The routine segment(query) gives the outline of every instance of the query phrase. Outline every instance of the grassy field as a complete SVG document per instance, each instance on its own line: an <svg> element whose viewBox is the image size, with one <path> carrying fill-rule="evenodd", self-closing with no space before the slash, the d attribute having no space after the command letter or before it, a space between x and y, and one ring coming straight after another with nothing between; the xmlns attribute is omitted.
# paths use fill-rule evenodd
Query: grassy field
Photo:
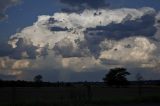
<svg viewBox="0 0 160 106"><path fill-rule="evenodd" d="M159 106L160 105L160 88L158 87L143 87L141 91L141 94L139 94L139 90L137 87L119 88L98 87L91 87L91 89L83 86L78 86L76 87L18 87L14 88L10 87L6 87L0 88L0 106L65 106L103 106L114 105L129 104L129 106L133 105L134 106L144 106L142 105L149 106L151 103L151 106L153 106L158 103L159 105L155 105L155 106Z"/></svg>

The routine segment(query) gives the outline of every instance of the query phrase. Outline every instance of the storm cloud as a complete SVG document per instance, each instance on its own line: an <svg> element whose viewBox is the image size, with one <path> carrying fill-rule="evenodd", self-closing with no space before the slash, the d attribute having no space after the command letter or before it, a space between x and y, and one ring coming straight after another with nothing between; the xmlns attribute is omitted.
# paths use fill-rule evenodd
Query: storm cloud
<svg viewBox="0 0 160 106"><path fill-rule="evenodd" d="M62 9L63 12L83 12L83 10L88 9L98 9L103 8L107 8L111 5L108 3L107 4L105 0L75 0L77 1L73 0L60 0L60 2L67 5L67 7Z"/></svg>
<svg viewBox="0 0 160 106"><path fill-rule="evenodd" d="M62 0L60 1L74 7L83 8L81 12L65 12L63 11L54 13L53 15L40 15L37 20L33 25L23 28L21 31L14 34L10 37L7 46L8 50L1 48L0 68L2 69L1 73L5 75L14 75L20 78L25 78L30 75L34 73L44 73L45 75L49 75L46 73L52 73L59 74L59 80L68 80L74 78L72 77L78 73L82 73L81 74L80 78L87 78L82 74L87 73L99 73L97 72L103 73L107 70L114 67L125 67L131 69L141 69L150 68L152 71L157 72L160 58L159 52L160 50L158 39L159 33L159 13L155 9L148 7L136 8L126 8L112 9L106 8L106 4L104 0L100 2L93 2L90 0L75 1L71 0L66 1ZM71 74L70 78L66 77Z"/></svg>

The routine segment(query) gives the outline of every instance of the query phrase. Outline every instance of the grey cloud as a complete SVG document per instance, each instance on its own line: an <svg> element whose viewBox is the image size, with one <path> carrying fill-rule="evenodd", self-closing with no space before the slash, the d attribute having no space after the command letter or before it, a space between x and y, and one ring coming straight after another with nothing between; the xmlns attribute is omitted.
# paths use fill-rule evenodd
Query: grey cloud
<svg viewBox="0 0 160 106"><path fill-rule="evenodd" d="M0 0L0 20L2 20L6 18L8 16L4 14L6 13L5 12L8 7L16 4L20 2L20 0Z"/></svg>
<svg viewBox="0 0 160 106"><path fill-rule="evenodd" d="M67 28L55 27L50 27L49 29L52 31L67 31L69 29Z"/></svg>
<svg viewBox="0 0 160 106"><path fill-rule="evenodd" d="M38 56L43 56L41 57L48 55L48 51L46 50L48 50L48 46L47 45L44 47L43 48L39 47L33 45L31 41L28 45L25 40L21 38L19 38L16 44L18 46L12 50L12 52L9 56L10 58L17 59L23 59L27 58L30 59L34 59Z"/></svg>
<svg viewBox="0 0 160 106"><path fill-rule="evenodd" d="M139 35L148 37L150 36L154 36L154 35L156 32L156 28L154 27L155 19L155 15L153 14L149 14L151 15L146 15L140 18L141 19L131 20L123 21L123 22L118 24L114 23L112 23L106 26L98 26L95 28L88 28L86 31L86 37L91 36L96 36L100 38L98 39L104 39L106 36L106 38L115 39L121 39L132 36Z"/></svg>
<svg viewBox="0 0 160 106"><path fill-rule="evenodd" d="M70 82L85 81L102 81L102 79L104 76L108 71L109 70L97 70L93 69L92 71L88 72L76 72L68 70L62 70L64 69L60 70L54 69L51 70L49 69L44 70L46 71L42 70L35 70L37 71L33 70L35 71L31 70L27 70L23 73L22 77L23 75L22 79L23 78L22 80L33 80L33 77L38 74L41 74L43 77L45 81L53 81L51 82L55 81L53 82L59 81Z"/></svg>
<svg viewBox="0 0 160 106"><path fill-rule="evenodd" d="M75 48L74 45L70 40L70 39L65 38L55 44L54 48L53 49L57 55L61 55L65 58L70 57L83 57L89 55L88 51L84 46L82 47L78 47L78 45L80 45L78 41L79 40L75 40L75 42L77 45Z"/></svg>
<svg viewBox="0 0 160 106"><path fill-rule="evenodd" d="M155 26L157 30L156 35L155 33L155 38L158 40L160 40L160 12L156 15L156 19Z"/></svg>
<svg viewBox="0 0 160 106"><path fill-rule="evenodd" d="M24 59L26 58L31 59L35 59L37 55L38 56L43 56L41 57L48 55L48 47L47 45L44 47L43 48L35 46L31 43L30 44L26 44L24 40L25 39L20 38L20 40L19 38L16 44L18 46L15 48L11 48L13 47L6 42L4 43L0 43L0 57L4 57L8 56L13 59Z"/></svg>
<svg viewBox="0 0 160 106"><path fill-rule="evenodd" d="M93 9L104 8L108 8L110 4L108 2L107 4L105 0L60 0L62 4L63 3L69 5L68 8L63 8L62 11L67 12L76 12L83 11L85 9Z"/></svg>
<svg viewBox="0 0 160 106"><path fill-rule="evenodd" d="M3 80L15 80L16 78L16 76L12 75L8 75L0 74L0 79Z"/></svg>
<svg viewBox="0 0 160 106"><path fill-rule="evenodd" d="M92 71L82 72L70 72L68 75L68 81L74 81L72 82L77 81L102 81L102 79L104 76L108 71L109 70L102 70L98 69L100 70L92 69Z"/></svg>
<svg viewBox="0 0 160 106"><path fill-rule="evenodd" d="M33 80L33 77L38 74L41 74L43 77L45 81L62 81L69 82L67 81L71 82L82 81L102 81L102 79L107 72L108 74L109 69L97 69L93 68L95 69L89 69L89 71L83 72L77 72L65 69L66 70L62 69L61 70L53 69L46 69L45 72L42 68L42 70L28 70L24 71L24 72L22 76L24 77L21 77L23 81L24 80ZM126 70L132 74L129 76L128 77L129 80L136 80L136 74L139 73L142 75L145 80L153 80L151 79L159 80L159 72L155 71L153 70L155 69L149 68L132 68L124 67L128 69Z"/></svg>
<svg viewBox="0 0 160 106"><path fill-rule="evenodd" d="M0 43L0 57L8 56L13 53L13 47L12 49L11 45L7 44L7 42L3 42L5 43Z"/></svg>
<svg viewBox="0 0 160 106"><path fill-rule="evenodd" d="M108 39L118 40L123 39L128 37L137 36L153 37L155 34L157 30L156 31L156 27L154 27L155 21L155 14L148 14L143 16L139 19L133 20L128 19L124 19L122 23L116 24L117 23L112 23L106 26L98 26L95 28L87 28L85 32L85 38L87 42L87 44L90 50L94 55L98 55L100 50L99 44L107 38Z"/></svg>
<svg viewBox="0 0 160 106"><path fill-rule="evenodd" d="M154 80L152 79L157 80L159 80L159 72L156 70L152 68L138 68L134 67L136 68L130 68L126 69L132 74L129 76L129 80L136 80L136 74L139 73L141 74L144 80Z"/></svg>
<svg viewBox="0 0 160 106"><path fill-rule="evenodd" d="M22 53L25 52L27 53L28 58L36 58L36 55L35 50L38 48L31 45L28 45L24 43L24 39L22 39L20 38L16 44L17 45L18 45L14 50L12 54L11 53L10 57L15 59L19 59L23 58Z"/></svg>

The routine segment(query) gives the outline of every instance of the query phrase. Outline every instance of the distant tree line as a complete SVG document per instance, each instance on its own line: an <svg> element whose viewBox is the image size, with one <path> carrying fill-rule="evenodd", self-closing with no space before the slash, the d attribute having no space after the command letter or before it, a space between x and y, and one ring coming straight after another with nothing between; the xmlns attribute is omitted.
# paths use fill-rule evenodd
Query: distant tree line
<svg viewBox="0 0 160 106"><path fill-rule="evenodd" d="M15 81L5 81L1 80L0 83L0 87L67 87L82 86L86 86L90 85L95 86L108 86L108 84L104 82L73 82L75 83L69 82L44 82L38 83L31 81L19 81L21 80ZM141 81L141 85L148 85L151 86L149 85L153 86L152 85L160 86L160 80L143 80L145 81ZM129 81L129 85L132 86L137 86L139 83L139 81ZM116 87L114 84L112 87L114 86Z"/></svg>
<svg viewBox="0 0 160 106"><path fill-rule="evenodd" d="M67 87L72 86L72 83L57 82L53 82L55 83L51 82L40 82L36 83L38 82L28 81L19 81L21 80L13 81L5 81L1 80L0 83L0 87L58 87L69 86Z"/></svg>
<svg viewBox="0 0 160 106"><path fill-rule="evenodd" d="M5 81L1 79L0 80L0 87L63 87L84 86L89 88L91 85L96 86L100 86L117 87L124 87L130 85L139 85L137 86L146 85L160 85L160 80L143 80L143 78L141 74L139 72L136 76L136 81L129 81L127 80L127 76L130 75L126 68L113 68L111 69L110 69L108 73L107 73L103 79L103 82L86 82L88 81L80 82L43 82L43 76L41 75L36 75L33 79L33 81L23 81L19 80L15 81Z"/></svg>

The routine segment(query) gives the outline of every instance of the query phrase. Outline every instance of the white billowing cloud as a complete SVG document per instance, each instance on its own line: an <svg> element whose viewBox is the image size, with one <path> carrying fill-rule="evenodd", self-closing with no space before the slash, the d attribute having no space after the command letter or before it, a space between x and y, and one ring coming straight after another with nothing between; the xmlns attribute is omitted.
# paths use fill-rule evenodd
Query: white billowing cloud
<svg viewBox="0 0 160 106"><path fill-rule="evenodd" d="M105 67L99 63L101 62L93 57L79 57L81 58L76 57L72 57L70 58L63 58L62 60L62 64L63 68L66 68L77 72L88 71L89 71L90 68L94 68L93 69L98 67L102 67L100 68Z"/></svg>
<svg viewBox="0 0 160 106"><path fill-rule="evenodd" d="M60 56L54 56L56 55L52 52L50 52L50 53L47 57L43 58L45 57L38 57L35 59L12 59L8 57L6 57L0 58L0 74L6 75L10 75L15 76L18 78L23 79L22 77L24 77L24 73L29 73L29 75L31 75L33 74L28 72L31 70L33 70L39 72L37 71L45 70L47 72L51 70L60 69L58 70L63 69L62 64L62 57Z"/></svg>
<svg viewBox="0 0 160 106"><path fill-rule="evenodd" d="M126 64L131 63L132 66L133 64L134 63L138 63L135 65L139 65L138 64L143 67L148 66L153 66L153 63L152 65L148 65L155 60L155 51L157 50L157 46L152 42L148 39L144 37L129 37L131 38L126 38L122 40L118 41L116 41L106 40L101 43L102 51L100 57L100 59L104 59L109 61L111 60L119 63L120 64ZM154 65L156 65L155 63ZM105 45L107 46L104 46Z"/></svg>
<svg viewBox="0 0 160 106"><path fill-rule="evenodd" d="M79 72L84 71L89 71L86 69L89 69L93 67L102 67L102 66L105 67L102 65L101 65L99 59L95 59L94 57L69 57L65 58L59 55L57 55L53 52L55 51L50 51L47 57L46 58L40 57L39 57L35 59L30 61L30 64L33 64L29 66L31 67L29 68L32 68L34 70L41 70L45 69L54 70L67 70Z"/></svg>
<svg viewBox="0 0 160 106"><path fill-rule="evenodd" d="M85 57L90 56L90 53L88 49L84 47L83 48L79 48L78 46L74 46L73 42L71 42L71 40L67 38L65 38L55 44L54 50L56 53L57 54L61 54L64 58L67 57ZM78 41L77 40L77 45L78 45Z"/></svg>
<svg viewBox="0 0 160 106"><path fill-rule="evenodd" d="M151 14L156 13L154 9L146 7L138 9L123 8L110 10L110 9L89 10L85 10L81 13L56 13L52 16L45 15L39 16L37 21L31 26L25 28L10 37L9 44L12 45L13 49L19 52L23 49L21 54L23 58L19 60L9 59L14 62L12 62L8 69L15 70L19 70L13 72L23 72L21 70L25 70L28 68L31 70L46 70L44 69L53 70L69 70L79 72L87 71L91 69L96 69L94 70L103 69L107 69L113 66L120 66L131 65L139 67L156 67L159 62L159 57L157 58L159 49L157 45L159 44L150 39L151 38L137 36L133 37L126 38L119 40L104 39L98 46L100 47L100 56L97 58L94 57L88 48L88 44L89 44L85 38L85 32L87 28L95 28L98 26L106 26L112 23L122 23L126 21L136 20L142 17L147 14ZM25 60L29 55L29 54L36 55L36 58L32 59ZM0 65L1 68L7 67L5 62L1 60ZM40 55L47 54L47 56L43 57ZM28 51L30 47L32 47L32 51ZM85 44L80 45L81 42L85 42ZM33 50L35 53L32 54ZM25 47L27 49L25 52Z"/></svg>
<svg viewBox="0 0 160 106"><path fill-rule="evenodd" d="M140 18L146 14L154 13L155 11L154 9L145 7L146 8L136 9L130 9L126 8L110 10L110 9L91 10L85 10L84 12L80 14L74 13L69 14L65 13L56 13L54 16L54 17L56 20L60 20L61 22L56 23L55 25L59 26L63 26L69 28L77 28L81 27L85 29L88 28L95 28L97 26L105 26L111 23L121 23L129 14L130 16L131 17L127 20L134 20L138 18ZM99 15L94 15L94 14L98 14Z"/></svg>
<svg viewBox="0 0 160 106"><path fill-rule="evenodd" d="M21 69L28 68L30 64L31 63L27 60L18 60L13 64L12 69Z"/></svg>
<svg viewBox="0 0 160 106"><path fill-rule="evenodd" d="M28 69L30 66L31 65L29 60L22 60L24 59L20 60L11 59L7 57L2 57L4 58L0 58L0 72L1 74L10 75L16 75L14 76L19 75L20 75L24 69Z"/></svg>
<svg viewBox="0 0 160 106"><path fill-rule="evenodd" d="M54 47L55 43L65 38L67 38L71 40L73 43L74 41L74 40L78 38L78 35L74 34L73 32L61 31L52 31L49 29L49 25L51 24L47 23L49 20L49 16L40 16L37 22L32 26L28 27L24 29L19 33L18 33L11 37L11 41L9 41L9 45L10 44L14 47L12 48L16 48L17 46L16 44L19 38L21 38L25 39L26 42L24 43L30 43L30 41L32 42L34 46L43 47L49 44L49 48L52 49Z"/></svg>
<svg viewBox="0 0 160 106"><path fill-rule="evenodd" d="M50 51L48 55L49 56L44 57L46 58L42 57L39 57L35 59L32 60L31 63L32 64L31 69L36 70L42 70L45 69L43 70L49 69L47 70L61 69L62 67L62 63L61 65L62 61L62 57L60 56L54 55L56 54L52 51Z"/></svg>
<svg viewBox="0 0 160 106"><path fill-rule="evenodd" d="M126 8L110 10L109 9L91 10L86 10L82 13L78 14L79 13L56 13L52 16L46 16L46 15L38 17L38 21L33 24L34 25L23 29L20 33L16 33L15 35L11 36L9 43L10 44L14 47L12 48L16 48L16 43L20 37L21 38L25 39L26 43L32 42L34 46L44 47L45 45L49 44L49 48L53 48L56 42L57 42L65 38L71 39L69 40L72 41L74 46L76 46L74 42L75 39L79 39L83 40L84 39L84 35L83 31L84 31L88 28L93 28L97 26L105 26L111 23L120 23L125 20L125 21L130 20L134 20L139 18L146 14L154 13L155 12L154 9L145 7L146 8L136 9L130 9ZM68 30L62 31L54 31L54 27L65 28L69 29ZM100 14L98 15L94 15L95 13ZM127 18L129 14L130 18L125 19Z"/></svg>

